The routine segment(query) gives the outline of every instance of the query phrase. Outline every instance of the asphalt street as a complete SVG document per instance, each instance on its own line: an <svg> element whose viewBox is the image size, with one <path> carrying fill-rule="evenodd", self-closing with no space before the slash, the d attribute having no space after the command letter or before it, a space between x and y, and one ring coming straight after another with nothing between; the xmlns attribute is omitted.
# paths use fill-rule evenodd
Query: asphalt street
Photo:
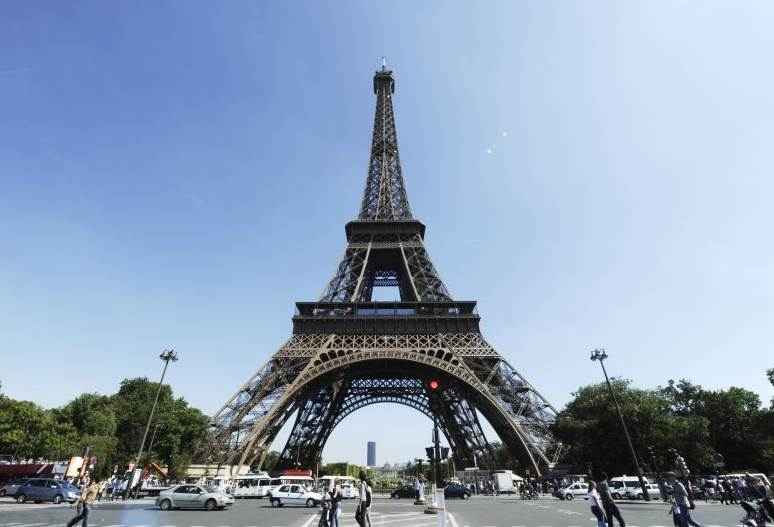
<svg viewBox="0 0 774 527"><path fill-rule="evenodd" d="M231 509L224 511L159 511L150 500L139 500L125 503L100 503L93 508L89 520L89 525L99 527L316 527L320 510L301 507L271 508L266 500L239 500ZM446 527L596 527L596 522L585 500L561 501L553 498L525 501L515 498L489 497L475 497L469 500L448 500L447 505ZM0 504L0 527L62 527L75 513L69 505L17 504L9 499L1 499ZM371 518L373 527L441 527L439 516L425 514L422 507L416 506L409 500L376 499L373 504ZM629 527L669 527L673 524L664 503L620 502L619 506ZM738 506L699 503L693 514L694 518L705 527L723 526L728 527L737 526L743 513ZM340 527L357 527L354 518L354 499L344 503L344 512Z"/></svg>

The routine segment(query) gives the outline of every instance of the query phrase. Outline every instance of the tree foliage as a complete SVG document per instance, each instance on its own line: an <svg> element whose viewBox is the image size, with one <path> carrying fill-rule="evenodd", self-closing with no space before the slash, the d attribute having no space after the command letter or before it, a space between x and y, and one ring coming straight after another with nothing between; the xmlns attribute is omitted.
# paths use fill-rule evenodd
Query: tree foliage
<svg viewBox="0 0 774 527"><path fill-rule="evenodd" d="M672 458L667 449L677 449L694 471L713 472L719 468L736 469L756 468L765 471L774 470L773 410L761 408L761 401L755 393L736 387L715 391L707 390L684 379L677 382L670 380L666 386L651 390L634 388L629 380L611 379L611 385L631 435L633 445L641 464L652 471L671 468ZM594 469L617 474L635 474L632 457L613 401L606 385L602 383L583 387L573 394L573 399L560 414L554 430L557 437L570 447L564 459L582 470L590 463Z"/></svg>
<svg viewBox="0 0 774 527"><path fill-rule="evenodd" d="M14 400L0 394L0 453L7 454L19 459L64 459L81 454L89 447L89 456L97 458L96 472L100 478L112 473L114 466L124 467L128 462L133 462L138 450L159 385L144 378L123 380L117 393L109 396L94 394L82 394L60 408L46 410L30 402ZM143 462L155 461L168 466L172 475L181 475L192 461L195 449L207 432L208 418L181 398L174 398L171 388L163 384L149 436L146 441ZM153 445L149 445L154 429L156 433Z"/></svg>

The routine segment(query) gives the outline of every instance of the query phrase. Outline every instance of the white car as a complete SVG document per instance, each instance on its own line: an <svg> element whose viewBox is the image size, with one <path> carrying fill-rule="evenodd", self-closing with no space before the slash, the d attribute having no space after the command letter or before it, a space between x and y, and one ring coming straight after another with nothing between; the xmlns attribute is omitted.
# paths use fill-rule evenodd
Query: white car
<svg viewBox="0 0 774 527"><path fill-rule="evenodd" d="M178 485L165 491L161 492L156 500L156 505L162 510L167 511L174 508L187 509L205 509L209 511L217 509L224 509L234 504L234 498L226 494L215 489L209 489L196 485Z"/></svg>
<svg viewBox="0 0 774 527"><path fill-rule="evenodd" d="M573 500L576 496L580 496L585 497L588 492L588 484L581 482L576 482L560 490L559 496L563 499L568 500Z"/></svg>
<svg viewBox="0 0 774 527"><path fill-rule="evenodd" d="M319 506L323 499L321 494L307 489L304 486L296 484L285 484L276 489L271 491L269 495L271 505L281 507L285 505L291 505L313 507Z"/></svg>
<svg viewBox="0 0 774 527"><path fill-rule="evenodd" d="M642 500L643 496L642 487L637 487L635 488L626 490L624 495L627 499L631 499ZM658 484L647 484L648 493L651 498L660 498L661 493Z"/></svg>

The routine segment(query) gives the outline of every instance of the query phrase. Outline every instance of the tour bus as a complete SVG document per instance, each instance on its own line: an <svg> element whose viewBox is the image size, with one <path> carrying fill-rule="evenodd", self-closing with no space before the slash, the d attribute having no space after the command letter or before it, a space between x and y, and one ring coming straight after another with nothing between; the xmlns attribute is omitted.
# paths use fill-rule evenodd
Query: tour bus
<svg viewBox="0 0 774 527"><path fill-rule="evenodd" d="M323 476L318 479L317 482L316 488L318 492L323 493L327 492L330 488L331 484L338 485L343 499L358 498L358 482L354 477L348 476Z"/></svg>
<svg viewBox="0 0 774 527"><path fill-rule="evenodd" d="M272 487L272 478L265 471L260 473L250 473L242 475L238 475L233 478L233 494L234 498L263 498L267 496L270 488ZM279 486L279 481L276 482Z"/></svg>

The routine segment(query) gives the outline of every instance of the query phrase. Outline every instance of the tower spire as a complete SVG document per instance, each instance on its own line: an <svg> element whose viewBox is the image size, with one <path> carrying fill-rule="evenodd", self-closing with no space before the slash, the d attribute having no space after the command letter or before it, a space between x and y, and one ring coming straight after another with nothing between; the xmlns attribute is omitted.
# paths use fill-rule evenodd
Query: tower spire
<svg viewBox="0 0 774 527"><path fill-rule="evenodd" d="M367 181L358 219L388 221L413 219L405 187L399 155L396 128L392 100L392 95L396 89L392 71L386 68L386 61L383 57L382 69L374 73L373 82L374 93L377 97Z"/></svg>

